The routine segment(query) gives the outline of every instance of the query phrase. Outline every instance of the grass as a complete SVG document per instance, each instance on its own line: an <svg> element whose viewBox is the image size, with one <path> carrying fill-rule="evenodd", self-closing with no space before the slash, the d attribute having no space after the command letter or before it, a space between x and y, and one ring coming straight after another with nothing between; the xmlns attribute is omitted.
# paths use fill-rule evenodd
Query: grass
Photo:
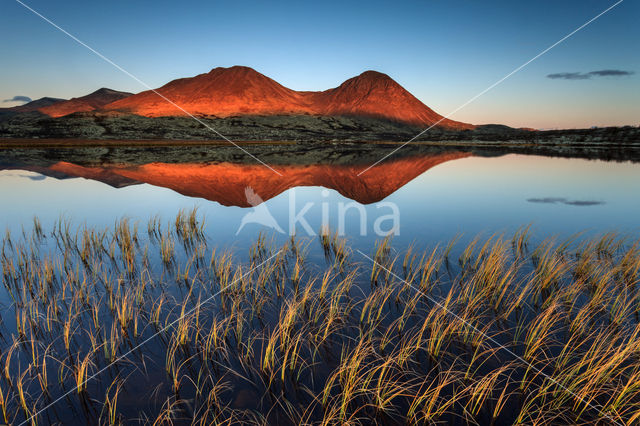
<svg viewBox="0 0 640 426"><path fill-rule="evenodd" d="M6 424L72 422L112 425L135 422L154 424L212 423L291 424L395 423L508 424L636 424L640 419L640 244L612 233L595 239L576 238L558 242L553 237L533 245L531 228L523 228L511 237L496 235L459 247L459 238L441 247L396 252L390 239L379 240L369 253L374 264L350 249L345 239L324 229L317 243L293 238L280 247L261 234L244 258L211 245L197 211L183 211L168 225L153 217L142 234L135 223L123 219L106 231L77 227L62 219L47 233L37 218L30 233L5 234L0 251L3 302L0 326L0 414ZM312 253L316 248L324 252L324 264L314 264ZM54 407L40 411L61 397Z"/></svg>

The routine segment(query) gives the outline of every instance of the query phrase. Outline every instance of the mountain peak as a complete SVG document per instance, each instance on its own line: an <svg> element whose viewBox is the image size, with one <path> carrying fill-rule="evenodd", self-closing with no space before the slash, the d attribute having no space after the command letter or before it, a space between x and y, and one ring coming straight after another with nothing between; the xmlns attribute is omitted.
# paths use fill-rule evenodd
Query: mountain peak
<svg viewBox="0 0 640 426"><path fill-rule="evenodd" d="M342 91L347 91L346 95L350 97L369 96L376 91L388 93L389 91L394 92L402 92L409 94L406 90L386 74L371 70L369 70L347 80L335 89L329 89L337 92Z"/></svg>
<svg viewBox="0 0 640 426"><path fill-rule="evenodd" d="M379 72L374 70L368 70L363 72L359 75L353 78L367 80L392 80L390 76L384 73Z"/></svg>
<svg viewBox="0 0 640 426"><path fill-rule="evenodd" d="M228 82L251 81L269 81L277 84L277 83L254 69L249 67L236 65L237 66L225 67L217 67L212 69L209 73L194 77L200 77L210 79L222 79L230 81Z"/></svg>
<svg viewBox="0 0 640 426"><path fill-rule="evenodd" d="M230 67L216 67L210 70L209 74L223 74L221 73L230 74L250 74L248 73L257 74L261 74L254 69L250 67L239 65L235 65Z"/></svg>
<svg viewBox="0 0 640 426"><path fill-rule="evenodd" d="M131 93L118 91L110 88L103 87L86 96L100 95L104 95L119 94L117 93L131 95Z"/></svg>
<svg viewBox="0 0 640 426"><path fill-rule="evenodd" d="M445 119L416 98L388 75L377 71L368 70L355 77L347 80L338 87L321 92L315 95L315 102L322 114L331 115L341 115L366 116L410 124L419 127L427 127L437 123L440 127L460 129L473 128L470 124L451 121Z"/></svg>

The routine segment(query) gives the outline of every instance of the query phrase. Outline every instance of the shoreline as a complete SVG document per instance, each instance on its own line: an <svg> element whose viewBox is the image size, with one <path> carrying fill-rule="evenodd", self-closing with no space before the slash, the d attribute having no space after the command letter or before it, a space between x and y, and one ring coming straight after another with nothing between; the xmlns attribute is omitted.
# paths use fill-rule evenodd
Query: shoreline
<svg viewBox="0 0 640 426"><path fill-rule="evenodd" d="M574 146L607 147L623 147L640 148L640 142L587 141L583 142L565 142L523 139L497 140L476 140L472 139L450 140L418 140L409 142L405 141L383 140L352 140L338 141L334 140L318 141L274 140L234 140L230 141L222 139L95 139L69 138L0 138L0 149L9 148L69 147L128 146L200 146L249 145L294 145L301 144L314 146L323 145L391 145L396 146L405 144L409 145L436 146L503 147L507 148L512 147L556 146L569 147Z"/></svg>
<svg viewBox="0 0 640 426"><path fill-rule="evenodd" d="M408 143L391 141L343 142L328 141L324 142L282 141L262 141L242 140L230 142L218 140L170 140L166 139L134 140L119 139L105 140L73 139L48 139L0 138L1 165L45 164L57 161L66 161L78 164L108 164L117 163L142 164L154 162L185 163L213 163L258 164L257 158L272 165L308 165L319 164L342 165L368 165L388 156L388 160L436 154L455 151L490 157L514 154L624 162L640 162L640 143L617 142L580 142L570 143L511 140L507 141L419 141Z"/></svg>

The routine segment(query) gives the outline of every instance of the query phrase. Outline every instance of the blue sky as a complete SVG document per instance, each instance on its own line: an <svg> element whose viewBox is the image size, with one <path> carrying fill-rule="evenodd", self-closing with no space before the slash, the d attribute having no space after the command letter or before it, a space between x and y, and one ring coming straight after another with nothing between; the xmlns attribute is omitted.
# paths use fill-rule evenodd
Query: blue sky
<svg viewBox="0 0 640 426"><path fill-rule="evenodd" d="M371 68L388 74L437 112L445 115L615 2L611 0L509 2L446 1L398 2L296 2L178 1L115 1L105 2L24 0L27 4L155 88L173 79L200 74L218 66L247 65L295 90L324 90ZM640 1L626 0L617 7L456 114L451 118L472 123L499 123L540 128L584 127L594 125L640 124L640 25ZM139 83L117 70L12 0L0 1L0 101L20 95L35 99L43 96L68 97L81 96L102 87L135 92L145 90ZM588 72L605 69L632 71L634 75L618 77L595 77L580 80L548 79L547 74L570 72Z"/></svg>

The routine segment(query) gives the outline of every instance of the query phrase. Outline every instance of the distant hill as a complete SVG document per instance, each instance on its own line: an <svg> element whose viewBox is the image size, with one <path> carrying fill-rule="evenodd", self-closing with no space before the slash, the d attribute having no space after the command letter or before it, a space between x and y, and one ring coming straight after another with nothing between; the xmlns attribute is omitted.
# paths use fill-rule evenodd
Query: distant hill
<svg viewBox="0 0 640 426"><path fill-rule="evenodd" d="M88 95L63 101L53 103L38 108L37 110L52 117L59 117L78 112L87 112L101 109L106 105L115 101L129 97L132 93L118 91L106 88L102 88Z"/></svg>
<svg viewBox="0 0 640 426"><path fill-rule="evenodd" d="M65 99L56 98L48 97L44 97L27 103L26 104L9 108L0 108L0 110L6 111L21 112L32 112L37 111L41 108L50 106L57 103L65 101Z"/></svg>

